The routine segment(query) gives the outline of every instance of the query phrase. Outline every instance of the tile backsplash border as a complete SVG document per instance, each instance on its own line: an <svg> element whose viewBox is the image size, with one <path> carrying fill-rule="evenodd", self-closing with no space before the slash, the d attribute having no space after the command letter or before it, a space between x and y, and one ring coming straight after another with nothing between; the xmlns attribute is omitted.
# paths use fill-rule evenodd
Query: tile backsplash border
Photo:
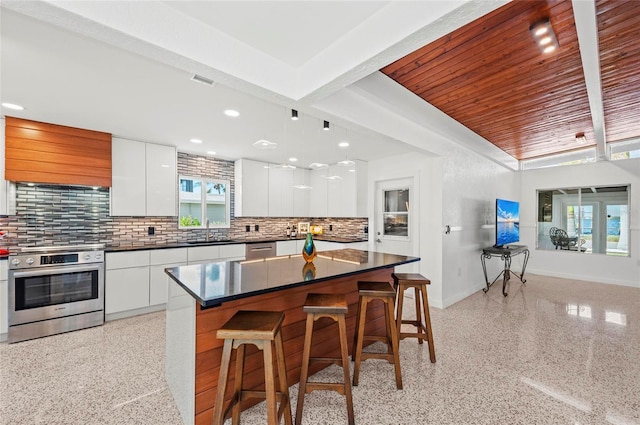
<svg viewBox="0 0 640 425"><path fill-rule="evenodd" d="M178 229L177 217L109 217L109 191L106 187L97 189L81 186L33 185L18 183L16 187L16 215L0 218L0 230L4 233L0 246L15 252L23 247L102 243L109 247L136 247L177 244L204 239L206 230L202 229ZM287 224L294 225L299 221L323 226L324 236L363 240L367 238L365 231L368 222L368 218L252 217L234 217L234 162L186 153L178 152L178 174L229 180L231 184L231 226L227 229L211 229L212 238L244 241L285 238ZM155 235L148 235L148 227L154 227Z"/></svg>

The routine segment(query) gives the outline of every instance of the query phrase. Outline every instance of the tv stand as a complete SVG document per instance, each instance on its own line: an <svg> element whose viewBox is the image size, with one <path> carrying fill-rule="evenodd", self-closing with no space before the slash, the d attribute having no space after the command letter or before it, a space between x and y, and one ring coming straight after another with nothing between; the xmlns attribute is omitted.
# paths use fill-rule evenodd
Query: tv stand
<svg viewBox="0 0 640 425"><path fill-rule="evenodd" d="M504 245L502 246L494 246L482 249L481 260L486 284L486 288L482 289L486 293L493 284L502 276L503 280L502 294L506 297L508 295L506 291L506 286L512 274L510 269L512 257L520 254L524 254L524 260L522 270L520 275L513 273L524 285L527 280L523 278L530 253L527 246L523 245ZM486 260L495 256L499 256L504 262L504 268L496 278L490 283L488 279L486 265Z"/></svg>

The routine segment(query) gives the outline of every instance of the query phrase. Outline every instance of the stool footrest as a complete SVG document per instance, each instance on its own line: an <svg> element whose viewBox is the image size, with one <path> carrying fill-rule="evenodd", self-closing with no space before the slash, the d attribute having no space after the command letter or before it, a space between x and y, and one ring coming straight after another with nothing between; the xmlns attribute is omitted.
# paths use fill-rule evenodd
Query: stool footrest
<svg viewBox="0 0 640 425"><path fill-rule="evenodd" d="M366 335L362 337L363 341L378 341L388 343L389 341L389 337L387 336L366 336Z"/></svg>
<svg viewBox="0 0 640 425"><path fill-rule="evenodd" d="M424 340L428 340L428 336L426 334L422 333L402 333L398 335L400 339L411 338L416 338Z"/></svg>
<svg viewBox="0 0 640 425"><path fill-rule="evenodd" d="M393 354L385 353L380 353L362 352L361 355L361 359L363 360L371 358L376 359L391 360L389 361L393 362L394 356Z"/></svg>
<svg viewBox="0 0 640 425"><path fill-rule="evenodd" d="M309 359L309 364L326 363L334 364L340 366L342 366L342 360L337 358L314 357Z"/></svg>
<svg viewBox="0 0 640 425"><path fill-rule="evenodd" d="M345 384L341 383L314 382L307 382L305 392L307 394L313 391L318 390L330 390L338 392L341 395L345 395Z"/></svg>

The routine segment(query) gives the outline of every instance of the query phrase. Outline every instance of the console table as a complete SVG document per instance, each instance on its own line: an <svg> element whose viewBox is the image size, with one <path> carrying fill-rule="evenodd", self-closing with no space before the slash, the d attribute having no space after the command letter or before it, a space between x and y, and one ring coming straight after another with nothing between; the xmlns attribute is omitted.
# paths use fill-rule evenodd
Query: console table
<svg viewBox="0 0 640 425"><path fill-rule="evenodd" d="M483 248L481 256L481 261L484 273L486 284L486 288L482 289L486 293L493 284L502 276L503 280L502 292L503 296L507 297L506 287L507 283L510 279L511 273L511 258L522 253L524 258L521 274L513 273L524 285L527 280L523 278L530 253L527 246L523 245L510 245L508 246ZM486 260L495 256L504 261L504 268L496 278L491 283L488 279L486 265Z"/></svg>

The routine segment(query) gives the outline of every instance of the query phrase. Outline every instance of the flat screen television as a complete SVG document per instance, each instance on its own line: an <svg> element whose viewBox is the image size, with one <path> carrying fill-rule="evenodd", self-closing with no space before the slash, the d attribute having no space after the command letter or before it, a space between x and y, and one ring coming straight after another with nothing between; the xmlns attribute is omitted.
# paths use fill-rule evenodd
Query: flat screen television
<svg viewBox="0 0 640 425"><path fill-rule="evenodd" d="M500 199L496 199L496 218L495 222L496 240L495 247L503 247L511 243L519 242L519 202Z"/></svg>

